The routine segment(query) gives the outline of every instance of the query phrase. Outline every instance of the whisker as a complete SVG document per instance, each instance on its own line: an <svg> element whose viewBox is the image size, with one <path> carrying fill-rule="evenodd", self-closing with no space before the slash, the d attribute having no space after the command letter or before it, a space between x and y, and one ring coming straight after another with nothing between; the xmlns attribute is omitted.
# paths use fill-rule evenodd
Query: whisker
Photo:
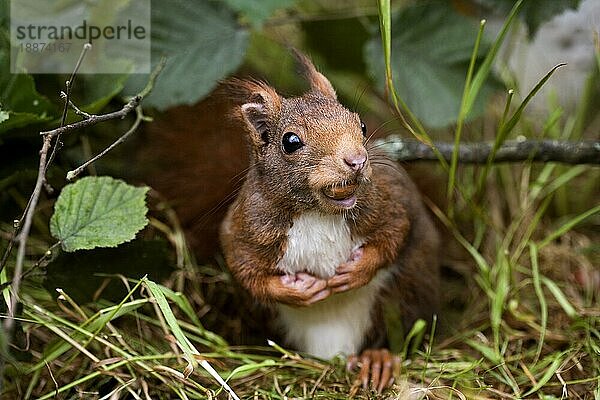
<svg viewBox="0 0 600 400"><path fill-rule="evenodd" d="M352 109L353 112L357 112L357 107L368 88L366 85L364 85L357 99L356 95L358 91L358 87L357 90L355 92L354 97L355 95L354 102L354 103L351 109Z"/></svg>

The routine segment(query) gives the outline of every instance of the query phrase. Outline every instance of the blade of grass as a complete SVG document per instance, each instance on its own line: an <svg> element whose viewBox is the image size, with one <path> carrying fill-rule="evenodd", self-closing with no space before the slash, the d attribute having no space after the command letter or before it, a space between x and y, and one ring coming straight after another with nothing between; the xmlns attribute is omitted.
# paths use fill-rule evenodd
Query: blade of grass
<svg viewBox="0 0 600 400"><path fill-rule="evenodd" d="M526 397L536 392L542 388L547 383L560 367L562 362L562 358L564 357L565 353L558 353L552 357L552 362L550 366L546 370L543 376L538 380L537 384L528 391L522 395Z"/></svg>
<svg viewBox="0 0 600 400"><path fill-rule="evenodd" d="M552 199L552 195L546 197L536 211L532 219L528 224L526 229L520 241L516 244L515 248L512 253L511 257L512 263L517 263L522 253L526 247L529 242L531 237L538 226L550 203Z"/></svg>
<svg viewBox="0 0 600 400"><path fill-rule="evenodd" d="M164 294L167 298L175 303L197 327L204 336L218 346L227 346L227 342L219 336L205 329L200 321L197 316L187 298L181 294L163 286L161 288Z"/></svg>
<svg viewBox="0 0 600 400"><path fill-rule="evenodd" d="M427 367L431 358L434 342L435 334L437 326L437 315L434 313L431 324L429 341L425 355L424 366L421 377L421 381L425 381L425 377L428 369ZM413 343L413 347L412 351L414 352L417 350L416 341Z"/></svg>
<svg viewBox="0 0 600 400"><path fill-rule="evenodd" d="M515 3L508 16L505 20L499 33L483 61L481 65L478 69L468 88L467 95L463 98L464 102L461 106L461 110L459 114L466 111L467 113L471 110L476 98L484 84L490 73L495 59L509 29L513 24L522 6L524 0L520 0ZM450 178L452 181L452 188L449 181L448 194L455 189L453 187L455 170L450 172ZM479 194L483 184L480 184L476 193ZM480 177L480 182L485 182L485 176L482 180Z"/></svg>
<svg viewBox="0 0 600 400"><path fill-rule="evenodd" d="M563 235L570 230L575 226L594 214L600 213L600 205L598 205L593 208L573 218L564 224L546 237L543 241L539 243L539 249L544 247L557 238Z"/></svg>
<svg viewBox="0 0 600 400"><path fill-rule="evenodd" d="M485 259L481 254L460 232L448 217L434 204L426 199L424 200L430 209L449 230L451 231L453 235L459 242L470 254L476 262L482 275L489 279L490 267Z"/></svg>
<svg viewBox="0 0 600 400"><path fill-rule="evenodd" d="M2 290L2 296L7 307L11 306L10 305L10 285L7 285L8 281L7 270L8 269L4 268L0 271L0 287L1 287L5 288Z"/></svg>
<svg viewBox="0 0 600 400"><path fill-rule="evenodd" d="M499 251L499 258L495 269L497 273L496 280L495 278L496 285L493 289L493 296L490 303L490 322L494 339L495 351L500 355L500 329L502 321L502 317L510 288L510 267L508 259L503 251Z"/></svg>
<svg viewBox="0 0 600 400"><path fill-rule="evenodd" d="M532 272L533 284L534 288L540 307L540 337L539 337L535 356L532 362L534 366L537 362L541 354L544 342L547 325L548 313L548 309L545 297L542 288L538 260L538 250L535 243L530 243L530 255Z"/></svg>
<svg viewBox="0 0 600 400"><path fill-rule="evenodd" d="M269 367L273 367L281 365L272 359L268 359L257 363L250 363L242 365L232 370L228 376L225 380L229 381L234 378L242 378L251 374L258 370Z"/></svg>
<svg viewBox="0 0 600 400"><path fill-rule="evenodd" d="M390 0L378 0L378 5L379 21L384 58L385 63L386 89L391 97L394 108L403 126L418 140L430 146L444 169L448 169L448 165L443 156L433 144L432 140L427 133L419 119L412 113L407 105L397 93L393 81L393 77L391 65L391 13ZM404 113L409 116L411 123L406 120Z"/></svg>
<svg viewBox="0 0 600 400"><path fill-rule="evenodd" d="M471 339L466 339L465 343L481 354L485 358L489 361L494 365L499 365L502 363L502 359L496 350L496 349L490 347Z"/></svg>
<svg viewBox="0 0 600 400"><path fill-rule="evenodd" d="M573 319L577 318L579 314L578 313L568 300L565 295L555 282L548 278L541 276L541 280L543 284L547 287L552 294L568 316ZM538 245L538 250L540 247Z"/></svg>
<svg viewBox="0 0 600 400"><path fill-rule="evenodd" d="M508 16L505 20L497 37L494 41L489 51L474 77L470 89L469 95L467 99L466 108L470 110L471 109L477 95L480 91L484 83L491 71L493 63L500 48L509 29L512 25L522 6L524 0L520 0L515 3Z"/></svg>
<svg viewBox="0 0 600 400"><path fill-rule="evenodd" d="M87 332L89 333L88 337L93 340L92 332L96 330L98 326L106 325L105 317L112 317L107 321L111 321L118 318L123 315L140 307L148 302L148 300L144 299L142 300L135 300L129 303L124 303L121 307L117 306L111 307L106 311L111 314L104 316L99 313L97 313L88 320L78 326L73 323L73 328L81 332ZM29 374L44 367L46 362L50 363L72 348L69 343L61 341L46 348L43 360L34 365L24 373ZM117 308L119 308L119 313L113 313L112 311ZM43 310L44 314L48 315L50 313L46 310ZM88 327L89 331L85 330L84 327Z"/></svg>
<svg viewBox="0 0 600 400"><path fill-rule="evenodd" d="M90 337L87 342L83 346L84 348L93 340L95 335L100 332L113 317L120 311L122 307L133 295L137 290L141 284L142 280L146 278L145 275L129 292L123 299L114 309L110 314L106 316L103 323L98 324L94 332L94 336Z"/></svg>
<svg viewBox="0 0 600 400"><path fill-rule="evenodd" d="M166 299L163 289L166 289L161 285L159 285L145 277L141 281L147 287L159 306L159 308L164 317L180 348L184 353L189 364L184 375L188 376L193 368L196 364L196 356L200 356L199 352L187 338L178 324L176 319ZM201 360L200 365L236 400L240 400L237 395L206 360Z"/></svg>
<svg viewBox="0 0 600 400"><path fill-rule="evenodd" d="M448 214L451 219L453 218L454 210L454 190L457 166L458 164L458 153L464 122L467 116L470 111L469 98L471 90L471 82L479 49L485 26L485 20L481 20L480 25L471 57L464 86L462 98L457 120L457 124L454 139L454 146L451 159L448 183L448 190L447 194L448 198Z"/></svg>
<svg viewBox="0 0 600 400"><path fill-rule="evenodd" d="M423 143L431 144L432 142L428 136L416 132L413 128L406 120L400 108L400 103L402 103L402 110L408 110L406 106L397 95L393 82L391 64L391 11L390 0L378 0L379 21L385 64L386 88L392 99L395 108L400 118L403 125L419 140L425 142Z"/></svg>
<svg viewBox="0 0 600 400"><path fill-rule="evenodd" d="M498 150L504 142L517 123L521 118L524 110L531 100L541 89L554 73L558 69L567 64L561 63L552 68L536 85L528 94L508 121L499 126L496 137L485 166L479 178L477 186L477 193L480 193L483 188L486 179Z"/></svg>
<svg viewBox="0 0 600 400"><path fill-rule="evenodd" d="M414 350L421 344L425 331L426 327L426 323L423 319L418 319L413 325L408 333L405 338L401 354L402 358L405 359L408 357L409 350L409 346Z"/></svg>

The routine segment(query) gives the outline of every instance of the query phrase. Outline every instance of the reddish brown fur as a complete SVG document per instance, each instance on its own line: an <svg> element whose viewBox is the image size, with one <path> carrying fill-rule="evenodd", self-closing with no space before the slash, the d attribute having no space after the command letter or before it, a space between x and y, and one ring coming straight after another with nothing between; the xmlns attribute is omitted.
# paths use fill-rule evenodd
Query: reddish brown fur
<svg viewBox="0 0 600 400"><path fill-rule="evenodd" d="M239 133L239 125L232 119L227 117L231 107L230 101L221 95L213 95L193 106L180 106L168 111L146 127L145 140L146 145L138 155L138 165L143 166L144 180L168 200L177 213L199 260L205 261L213 257L218 249L218 228L237 190L240 186L248 160L244 139Z"/></svg>
<svg viewBox="0 0 600 400"><path fill-rule="evenodd" d="M241 108L239 114L246 124L251 150L251 167L241 190L222 226L221 241L228 266L239 282L258 300L264 303L279 302L300 306L309 305L316 301L314 296L329 287L333 293L360 287L368 283L379 269L393 266L395 278L388 286L386 294L403 304L407 323L419 316L429 318L437 306L438 262L437 258L438 242L437 234L422 205L417 190L401 168L374 154L370 154L370 164L359 176L360 187L356 207L345 211L353 235L365 238L362 257L339 268L340 273L326 281L318 277L300 289L283 285L277 264L285 252L288 232L297 216L304 211L317 209L327 213L340 213L318 195L318 188L355 177L339 166L344 154L352 154L364 148L359 117L340 105L330 84L304 56L298 55L312 89L300 98L283 99L265 84L235 80L229 84L235 94L243 94L242 103L254 105ZM284 131L298 132L310 151L299 165L282 155L280 141ZM267 142L261 132L267 132Z"/></svg>

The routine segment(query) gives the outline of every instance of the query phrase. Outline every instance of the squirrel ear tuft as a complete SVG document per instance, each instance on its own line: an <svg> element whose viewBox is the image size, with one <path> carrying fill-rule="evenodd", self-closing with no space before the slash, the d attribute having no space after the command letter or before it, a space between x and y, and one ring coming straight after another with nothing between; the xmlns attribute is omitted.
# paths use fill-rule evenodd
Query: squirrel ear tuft
<svg viewBox="0 0 600 400"><path fill-rule="evenodd" d="M251 140L254 145L260 145L268 142L270 130L277 119L281 108L281 99L275 90L263 82L257 81L240 80L235 78L227 81L226 83L229 93L233 98L236 103L241 104L239 109L241 112L242 117L248 128Z"/></svg>
<svg viewBox="0 0 600 400"><path fill-rule="evenodd" d="M333 87L327 78L317 70L310 59L298 50L294 48L290 48L295 57L302 73L309 83L312 90L332 99L337 100L337 96Z"/></svg>

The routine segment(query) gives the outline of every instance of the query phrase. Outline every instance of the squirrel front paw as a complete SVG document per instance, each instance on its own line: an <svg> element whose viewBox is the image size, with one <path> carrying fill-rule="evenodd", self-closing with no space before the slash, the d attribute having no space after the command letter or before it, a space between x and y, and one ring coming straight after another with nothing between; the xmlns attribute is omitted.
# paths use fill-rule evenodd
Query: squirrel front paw
<svg viewBox="0 0 600 400"><path fill-rule="evenodd" d="M270 281L272 297L278 302L293 306L309 306L328 297L332 293L331 289L327 287L327 281L316 277L307 273L298 273L291 275L273 276Z"/></svg>
<svg viewBox="0 0 600 400"><path fill-rule="evenodd" d="M365 260L363 247L360 247L352 251L351 255L347 262L337 267L336 270L335 275L327 280L327 284L333 293L338 293L361 287L365 285L371 281L373 274L370 268L366 268Z"/></svg>

